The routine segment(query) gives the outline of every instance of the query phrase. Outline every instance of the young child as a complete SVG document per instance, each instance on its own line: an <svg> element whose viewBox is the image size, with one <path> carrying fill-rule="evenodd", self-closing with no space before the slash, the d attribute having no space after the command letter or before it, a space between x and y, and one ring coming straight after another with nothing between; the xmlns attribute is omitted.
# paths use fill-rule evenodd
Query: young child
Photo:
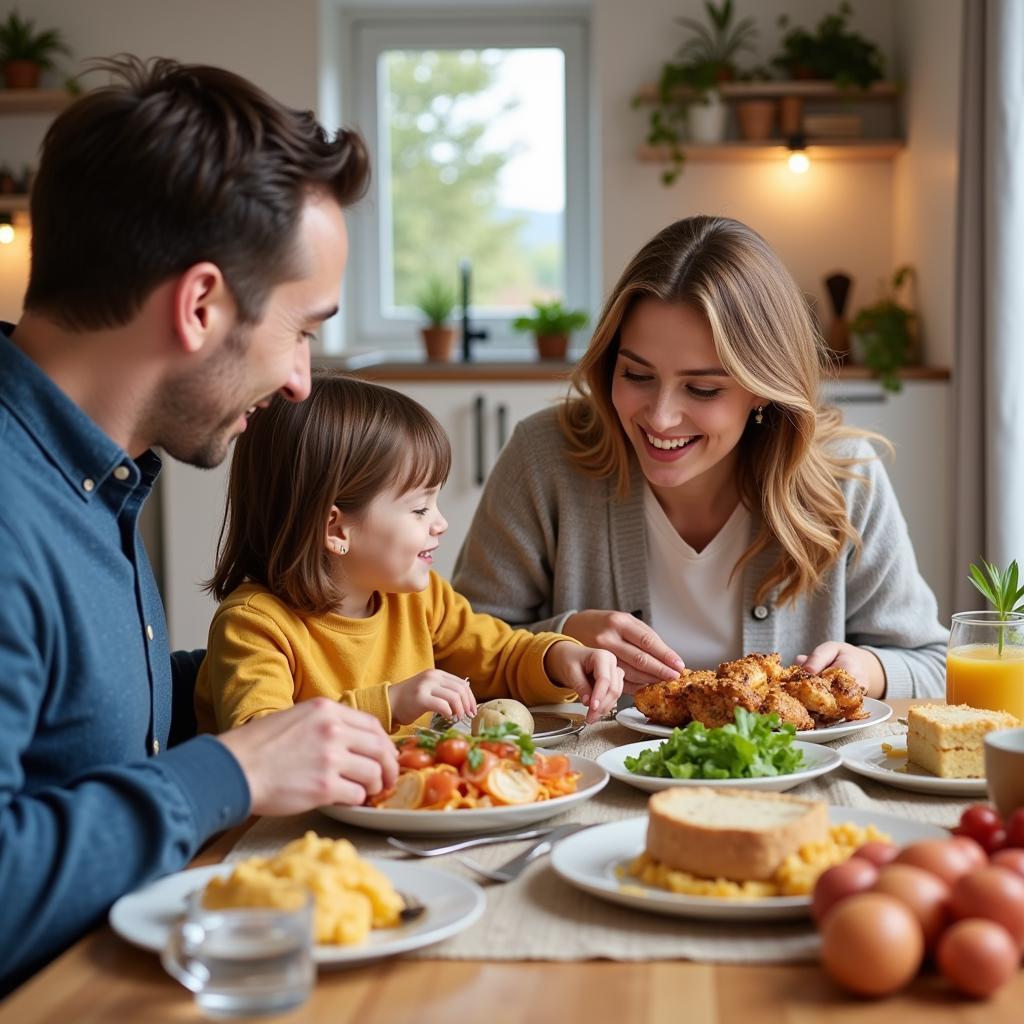
<svg viewBox="0 0 1024 1024"><path fill-rule="evenodd" d="M297 404L278 398L254 415L235 445L216 572L208 587L221 603L211 624L207 654L195 687L199 729L221 731L314 697L342 700L377 717L388 731L426 722L434 712L453 718L476 714L476 700L510 695L528 705L582 699L591 723L615 706L624 676L610 652L588 648L560 634L527 632L473 611L467 601L431 570L432 554L447 526L436 501L451 466L450 444L439 423L417 402L391 389L330 372L316 372L308 400Z"/></svg>

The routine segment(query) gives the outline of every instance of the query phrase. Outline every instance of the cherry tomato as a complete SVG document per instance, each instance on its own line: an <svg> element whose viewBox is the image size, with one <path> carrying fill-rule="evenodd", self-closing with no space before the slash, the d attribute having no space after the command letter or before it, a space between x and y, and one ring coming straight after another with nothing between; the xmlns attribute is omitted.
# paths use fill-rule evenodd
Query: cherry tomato
<svg viewBox="0 0 1024 1024"><path fill-rule="evenodd" d="M434 765L434 757L429 751L416 747L409 749L405 749L400 752L398 760L400 767L416 770Z"/></svg>
<svg viewBox="0 0 1024 1024"><path fill-rule="evenodd" d="M537 776L542 779L554 779L562 777L570 771L570 761L565 755L557 755L547 756L537 754L535 767Z"/></svg>
<svg viewBox="0 0 1024 1024"><path fill-rule="evenodd" d="M1024 848L1024 807L1015 810L1008 818L1006 824L1006 846L1013 848Z"/></svg>
<svg viewBox="0 0 1024 1024"><path fill-rule="evenodd" d="M457 775L451 772L437 771L427 776L424 788L423 804L430 806L446 802L455 791L458 780Z"/></svg>
<svg viewBox="0 0 1024 1024"><path fill-rule="evenodd" d="M492 751L479 749L480 760L476 768L472 768L469 757L460 768L460 774L469 781L476 783L482 782L488 774L499 762L498 758Z"/></svg>
<svg viewBox="0 0 1024 1024"><path fill-rule="evenodd" d="M519 748L514 744L501 741L481 741L478 746L483 750L492 752L500 759L519 760Z"/></svg>
<svg viewBox="0 0 1024 1024"><path fill-rule="evenodd" d="M996 833L1002 830L1003 824L998 813L988 805L974 804L967 808L961 816L958 834L965 835L976 840L987 851L991 852L991 844Z"/></svg>
<svg viewBox="0 0 1024 1024"><path fill-rule="evenodd" d="M459 738L451 738L440 741L436 748L436 761L457 767L461 766L466 759L470 746L467 740Z"/></svg>

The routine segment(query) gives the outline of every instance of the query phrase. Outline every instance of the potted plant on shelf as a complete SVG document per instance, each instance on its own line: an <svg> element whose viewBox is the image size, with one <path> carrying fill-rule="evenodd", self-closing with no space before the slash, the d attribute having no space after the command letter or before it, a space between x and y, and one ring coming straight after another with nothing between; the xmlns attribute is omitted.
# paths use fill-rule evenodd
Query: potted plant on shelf
<svg viewBox="0 0 1024 1024"><path fill-rule="evenodd" d="M721 82L731 80L736 73L735 60L739 52L751 50L756 34L756 26L750 16L734 22L733 0L724 0L719 4L704 0L708 24L691 17L680 17L675 21L691 31L690 37L678 48L675 61L664 64L658 83L656 103L651 113L647 141L650 146L668 146L670 166L662 175L662 182L667 185L675 181L681 172L684 159L681 143L684 130L690 141L705 144L720 142L725 134L727 110L718 87Z"/></svg>
<svg viewBox="0 0 1024 1024"><path fill-rule="evenodd" d="M882 296L878 302L859 311L849 326L850 350L853 360L870 368L887 391L900 392L902 385L897 372L905 366L914 364L918 357L917 315L897 300L900 288L910 284L914 276L913 267L906 265L897 269L887 287L883 285Z"/></svg>
<svg viewBox="0 0 1024 1024"><path fill-rule="evenodd" d="M428 359L434 361L448 361L451 357L454 345L455 331L448 323L456 303L455 289L439 277L430 277L416 297L416 306L427 319L428 325L420 329Z"/></svg>
<svg viewBox="0 0 1024 1024"><path fill-rule="evenodd" d="M792 79L831 80L842 89L865 89L884 76L884 57L880 49L866 38L847 28L853 10L848 0L842 0L836 11L823 17L813 32L800 27L790 27L789 18L783 14L778 20L779 28L785 30L780 51L772 60L772 64L785 76ZM803 133L803 99L798 96L786 96L780 101L782 134L786 137Z"/></svg>
<svg viewBox="0 0 1024 1024"><path fill-rule="evenodd" d="M558 299L547 303L538 301L533 302L534 314L531 316L519 317L513 321L512 326L515 331L534 333L539 358L565 360L568 349L569 336L572 331L579 330L588 323L588 315L582 311L566 309Z"/></svg>
<svg viewBox="0 0 1024 1024"><path fill-rule="evenodd" d="M738 100L735 105L738 130L741 137L748 141L764 141L772 137L778 104L776 100L771 98L754 96L749 98ZM771 80L772 76L771 71L762 65L751 68L737 73L737 82L762 82Z"/></svg>
<svg viewBox="0 0 1024 1024"><path fill-rule="evenodd" d="M58 30L52 29L36 31L34 20L22 18L15 9L4 21L0 21L0 67L3 71L6 87L10 89L38 88L41 72L55 69L54 57L58 54L70 55L71 51Z"/></svg>

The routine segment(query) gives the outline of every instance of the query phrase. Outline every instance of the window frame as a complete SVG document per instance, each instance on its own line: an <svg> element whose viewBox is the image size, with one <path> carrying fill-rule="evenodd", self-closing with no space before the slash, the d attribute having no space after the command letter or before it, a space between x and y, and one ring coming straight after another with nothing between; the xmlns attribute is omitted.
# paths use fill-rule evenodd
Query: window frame
<svg viewBox="0 0 1024 1024"><path fill-rule="evenodd" d="M416 337L421 321L416 315L385 317L383 312L386 212L379 200L388 172L381 162L378 58L383 51L399 49L470 49L556 46L564 52L565 65L565 208L563 228L565 271L565 302L573 308L591 309L594 241L591 225L592 162L588 19L579 12L548 15L528 10L521 14L478 12L470 19L441 8L429 15L419 8L413 16L394 11L373 15L353 12L347 24L348 52L342 81L327 82L327 88L340 89L343 102L330 104L342 114L341 123L352 124L364 134L373 159L374 181L366 198L348 214L350 241L344 321L344 347L366 347L395 352L419 349ZM520 311L499 315L471 307L474 326L487 328L490 334L482 352L494 355L523 352L531 346L530 338L511 331L511 321ZM325 349L341 349L342 339L325 337Z"/></svg>

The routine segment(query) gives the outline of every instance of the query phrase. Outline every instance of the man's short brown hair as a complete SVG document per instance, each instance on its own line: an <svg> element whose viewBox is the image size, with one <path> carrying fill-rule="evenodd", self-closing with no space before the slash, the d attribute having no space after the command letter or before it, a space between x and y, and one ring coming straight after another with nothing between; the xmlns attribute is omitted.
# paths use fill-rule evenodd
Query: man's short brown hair
<svg viewBox="0 0 1024 1024"><path fill-rule="evenodd" d="M361 197L369 182L369 161L364 143L356 133L341 128L332 139L310 113L288 109L241 76L215 67L123 56L96 64L114 74L114 83L86 94L55 119L44 140L31 200L32 233L30 278L24 305L75 331L113 328L129 322L155 287L200 261L218 265L236 302L241 322L258 322L271 287L299 275L295 262L297 223L308 191L320 188L345 207Z"/></svg>

